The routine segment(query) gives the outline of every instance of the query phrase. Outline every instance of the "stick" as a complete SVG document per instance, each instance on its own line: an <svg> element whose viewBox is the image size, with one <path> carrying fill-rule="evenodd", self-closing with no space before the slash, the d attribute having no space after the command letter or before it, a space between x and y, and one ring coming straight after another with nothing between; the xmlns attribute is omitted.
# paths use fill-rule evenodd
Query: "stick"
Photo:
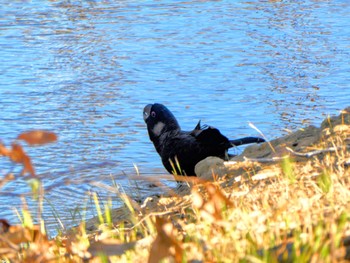
<svg viewBox="0 0 350 263"><path fill-rule="evenodd" d="M286 147L287 151L288 151L292 154L300 157L304 157L309 158L313 156L318 155L323 153L334 152L343 148L344 147L331 147L326 149L318 150L313 151L305 153L297 152L288 147ZM346 149L350 149L350 145L348 145L347 144Z"/></svg>

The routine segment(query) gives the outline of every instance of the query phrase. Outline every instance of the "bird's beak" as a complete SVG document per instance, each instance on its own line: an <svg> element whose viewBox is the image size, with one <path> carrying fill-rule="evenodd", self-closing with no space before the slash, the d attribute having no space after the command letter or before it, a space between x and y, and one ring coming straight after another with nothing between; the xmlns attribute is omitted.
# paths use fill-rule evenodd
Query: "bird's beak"
<svg viewBox="0 0 350 263"><path fill-rule="evenodd" d="M143 111L143 118L145 122L146 122L146 121L150 115L151 109L153 105L152 104L148 104L147 107L146 105Z"/></svg>

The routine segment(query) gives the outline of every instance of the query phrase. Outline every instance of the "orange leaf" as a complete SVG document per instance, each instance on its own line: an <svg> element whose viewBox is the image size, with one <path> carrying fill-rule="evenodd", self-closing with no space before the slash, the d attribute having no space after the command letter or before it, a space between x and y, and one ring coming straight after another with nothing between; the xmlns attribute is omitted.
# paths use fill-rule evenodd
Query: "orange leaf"
<svg viewBox="0 0 350 263"><path fill-rule="evenodd" d="M148 262L151 263L157 263L164 258L169 256L173 256L176 262L182 262L183 254L183 249L180 243L176 238L176 232L177 232L172 223L164 219L157 217L156 220L156 227L158 234L152 245Z"/></svg>
<svg viewBox="0 0 350 263"><path fill-rule="evenodd" d="M24 166L23 167L22 174L29 173L33 176L35 175L35 172L31 162L31 160L26 154L23 149L21 145L14 143L12 145L12 149L9 155L10 158L13 162L20 163Z"/></svg>
<svg viewBox="0 0 350 263"><path fill-rule="evenodd" d="M8 156L10 152L1 142L0 145L0 157L1 155L4 156Z"/></svg>
<svg viewBox="0 0 350 263"><path fill-rule="evenodd" d="M30 174L33 176L35 176L35 171L33 166L31 162L31 159L26 155L25 154L23 165L22 175L28 172Z"/></svg>
<svg viewBox="0 0 350 263"><path fill-rule="evenodd" d="M20 134L17 138L19 140L23 140L30 145L40 145L57 141L57 136L55 133L47 131L39 130L34 130L32 131L24 132Z"/></svg>
<svg viewBox="0 0 350 263"><path fill-rule="evenodd" d="M208 183L203 186L206 191L207 196L206 200L198 187L195 187L192 192L193 198L193 206L198 209L199 209L201 216L207 220L214 222L222 220L222 215L223 209L230 207L233 205L232 203L226 196L219 187L211 183Z"/></svg>
<svg viewBox="0 0 350 263"><path fill-rule="evenodd" d="M26 242L31 242L46 241L48 240L46 236L40 232L39 226L35 226L31 229L20 225L15 225L11 226L5 221L7 223L6 228L7 226L6 232L5 232L1 235L2 237L2 241L4 241L7 243L11 242L10 243L18 245L18 244Z"/></svg>
<svg viewBox="0 0 350 263"><path fill-rule="evenodd" d="M26 155L21 145L14 143L12 145L12 149L9 155L10 158L13 162L18 163L23 163L24 157Z"/></svg>

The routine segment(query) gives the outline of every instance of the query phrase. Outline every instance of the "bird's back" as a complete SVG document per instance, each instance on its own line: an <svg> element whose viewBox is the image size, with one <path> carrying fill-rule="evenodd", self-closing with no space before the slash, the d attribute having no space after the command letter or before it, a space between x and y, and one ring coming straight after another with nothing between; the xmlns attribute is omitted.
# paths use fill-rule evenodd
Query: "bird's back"
<svg viewBox="0 0 350 263"><path fill-rule="evenodd" d="M177 174L178 175L189 175L187 176L195 175L194 168L197 163L209 156L216 156L222 158L226 157L227 150L231 145L226 137L212 137L212 138L205 136L199 137L192 133L194 132L179 131L175 132L171 132L163 134L160 139L161 145L159 149L159 153L162 159L163 164L168 172Z"/></svg>

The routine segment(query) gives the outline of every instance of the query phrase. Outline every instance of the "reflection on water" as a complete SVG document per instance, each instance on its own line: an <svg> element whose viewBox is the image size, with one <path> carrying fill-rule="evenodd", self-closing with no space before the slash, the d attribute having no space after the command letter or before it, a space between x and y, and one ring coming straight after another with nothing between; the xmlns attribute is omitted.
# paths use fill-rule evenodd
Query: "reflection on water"
<svg viewBox="0 0 350 263"><path fill-rule="evenodd" d="M144 105L155 102L165 103L175 114L184 129L192 129L198 120L217 127L230 138L257 134L247 124L252 121L269 139L279 136L287 129L296 129L308 123L319 124L326 114L333 114L348 105L349 49L350 28L346 25L350 9L347 1L308 1L292 3L273 1L164 1L160 2L146 1L47 1L42 2L6 2L0 11L0 53L2 61L0 68L1 87L0 96L0 138L8 145L23 130L38 128L52 130L59 134L59 143L33 148L25 148L32 157L46 189L44 216L53 222L57 216L67 225L79 218L81 208L86 205L91 216L95 213L88 193L97 191L102 201L115 194L95 185L97 180L107 185L119 184L129 193L142 195L152 191L147 182L139 183L138 192L124 174L136 174L134 163L141 173L146 175L166 173L148 138L141 114ZM0 216L16 221L12 207L20 209L20 195L30 191L25 178L18 178L0 190ZM12 164L0 159L1 175L13 168Z"/></svg>

